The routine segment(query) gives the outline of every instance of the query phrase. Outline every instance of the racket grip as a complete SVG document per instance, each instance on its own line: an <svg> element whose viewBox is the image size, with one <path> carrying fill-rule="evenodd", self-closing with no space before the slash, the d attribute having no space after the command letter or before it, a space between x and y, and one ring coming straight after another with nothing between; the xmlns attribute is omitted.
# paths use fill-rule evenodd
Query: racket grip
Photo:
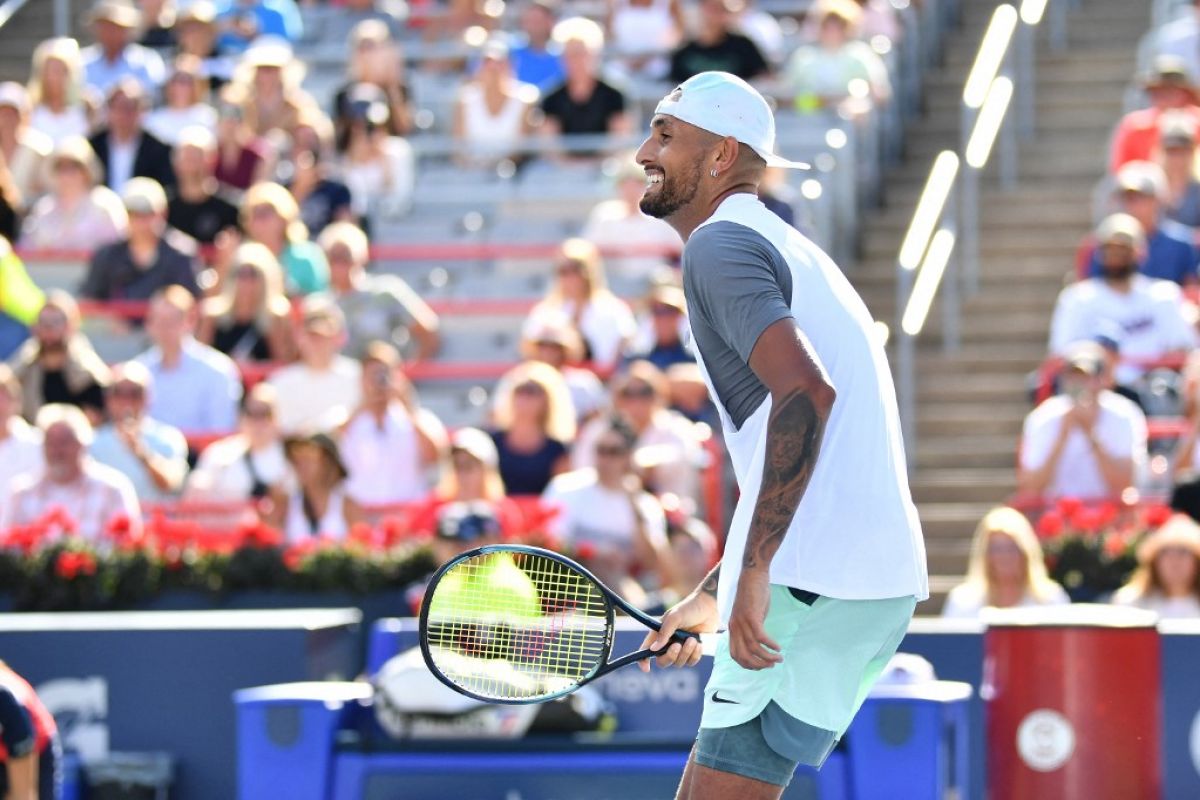
<svg viewBox="0 0 1200 800"><path fill-rule="evenodd" d="M689 639L697 639L701 642L702 653L707 656L715 655L718 637L718 633L698 633L687 631L676 631L672 636L672 641L665 646L657 650L653 651L653 655L657 656L666 652L673 643L678 642L683 642Z"/></svg>

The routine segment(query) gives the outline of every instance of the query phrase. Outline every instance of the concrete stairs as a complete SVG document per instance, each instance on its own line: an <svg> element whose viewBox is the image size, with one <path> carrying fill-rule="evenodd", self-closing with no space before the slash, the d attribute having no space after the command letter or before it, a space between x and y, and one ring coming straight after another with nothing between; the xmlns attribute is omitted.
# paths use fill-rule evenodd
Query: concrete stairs
<svg viewBox="0 0 1200 800"><path fill-rule="evenodd" d="M41 41L54 35L54 0L29 0L0 30L0 81L17 81L25 84L30 77L31 57L34 50ZM89 6L82 0L69 3L70 9L69 17L77 36L80 32L77 17Z"/></svg>
<svg viewBox="0 0 1200 800"><path fill-rule="evenodd" d="M934 596L918 613L937 614L946 590L962 578L973 529L983 513L1015 491L1015 456L1021 424L1029 406L1024 394L1025 377L1043 359L1054 300L1074 262L1075 247L1091 225L1091 194L1105 169L1108 138L1122 111L1123 93L1134 71L1136 44L1149 25L1149 5L1118 0L1088 0L1069 18L1069 50L1056 55L1042 42L1037 57L1037 131L1034 139L1020 143L1019 186L1006 193L987 175L981 195L981 291L964 302L960 350L947 355L940 346L940 314L935 306L918 347L917 439L912 484L926 535ZM943 66L927 76L926 112L908 131L906 161L886 175L887 206L866 223L861 260L851 277L876 317L894 325L894 264L901 240L935 154L958 145L961 87L996 0L964 0L962 27L949 40Z"/></svg>

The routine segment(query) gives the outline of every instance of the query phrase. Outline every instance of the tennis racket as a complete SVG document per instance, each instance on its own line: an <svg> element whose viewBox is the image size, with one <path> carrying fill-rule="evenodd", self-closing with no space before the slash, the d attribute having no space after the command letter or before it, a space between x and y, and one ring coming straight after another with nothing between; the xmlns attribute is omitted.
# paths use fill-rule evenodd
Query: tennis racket
<svg viewBox="0 0 1200 800"><path fill-rule="evenodd" d="M653 630L660 630L660 621L635 608L601 583L591 572L569 558L542 548L517 545L489 545L462 553L442 566L435 574L427 590L419 619L420 647L428 668L442 683L467 696L492 703L519 704L537 703L560 697L612 671L666 651L670 644L658 650L642 649L609 661L615 634L615 613L618 609ZM673 634L672 643L700 637L696 634L682 631Z"/></svg>

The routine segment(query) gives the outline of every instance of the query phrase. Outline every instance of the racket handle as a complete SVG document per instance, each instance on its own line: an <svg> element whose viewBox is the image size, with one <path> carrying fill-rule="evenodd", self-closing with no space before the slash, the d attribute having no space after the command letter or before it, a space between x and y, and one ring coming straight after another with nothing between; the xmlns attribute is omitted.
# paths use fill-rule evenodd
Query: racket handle
<svg viewBox="0 0 1200 800"><path fill-rule="evenodd" d="M672 641L662 648L653 651L652 655L657 656L666 652L673 643L686 641L688 639L699 639L703 654L707 656L712 656L715 654L718 637L718 633L706 633L700 634L688 631L676 631L672 636Z"/></svg>

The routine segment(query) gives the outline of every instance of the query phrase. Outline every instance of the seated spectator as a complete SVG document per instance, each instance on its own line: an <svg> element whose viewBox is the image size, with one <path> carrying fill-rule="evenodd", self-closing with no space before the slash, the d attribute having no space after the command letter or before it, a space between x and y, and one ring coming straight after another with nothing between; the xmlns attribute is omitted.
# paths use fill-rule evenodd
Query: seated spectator
<svg viewBox="0 0 1200 800"><path fill-rule="evenodd" d="M551 38L558 19L558 7L555 0L526 0L520 11L518 22L520 32L509 53L513 74L518 82L534 86L541 92L546 92L561 84L565 77L561 55L561 46Z"/></svg>
<svg viewBox="0 0 1200 800"><path fill-rule="evenodd" d="M1033 496L1048 498L1071 497L1093 500L1118 498L1138 481L1147 460L1147 433L1145 416L1132 402L1102 387L1104 356L1098 345L1087 342L1073 346L1068 352L1061 382L1063 392L1044 401L1025 418L1021 442L1018 481L1020 490Z"/></svg>
<svg viewBox="0 0 1200 800"><path fill-rule="evenodd" d="M72 406L53 404L44 407L38 412L37 425L43 435L44 470L13 480L8 501L0 505L0 530L37 523L52 509L62 509L75 524L74 533L91 541L101 540L115 525L127 525L130 538L140 538L142 524L140 507L132 484L124 475L91 459L86 453L93 440L92 426L82 411Z"/></svg>
<svg viewBox="0 0 1200 800"><path fill-rule="evenodd" d="M643 490L633 465L633 456L636 434L618 417L603 420L603 429L590 443L595 467L566 473L552 480L543 496L544 504L560 512L549 520L550 531L606 584L637 605L644 597L643 589L634 578L640 576L653 586L668 586L675 583L675 569L666 535L665 515L657 498Z"/></svg>
<svg viewBox="0 0 1200 800"><path fill-rule="evenodd" d="M669 407L693 423L703 423L715 434L720 434L722 430L722 423L715 406L712 401L699 366L692 361L673 365L666 372L669 389L670 402Z"/></svg>
<svg viewBox="0 0 1200 800"><path fill-rule="evenodd" d="M18 209L25 209L46 190L46 163L53 148L53 142L49 137L33 128L29 124L31 110L27 91L20 84L13 82L0 83L0 162L5 164L14 187L17 191Z"/></svg>
<svg viewBox="0 0 1200 800"><path fill-rule="evenodd" d="M99 463L115 469L129 479L142 502L163 502L176 495L181 489L188 470L188 445L181 431L147 416L148 397L153 393L152 379L145 367L137 362L128 362L113 367L110 383L105 391L107 421L96 430L89 454Z"/></svg>
<svg viewBox="0 0 1200 800"><path fill-rule="evenodd" d="M316 110L304 116L294 132L288 166L289 173L285 184L299 205L301 217L311 238L315 238L329 225L338 221L351 221L355 219L350 189L341 181L335 178L327 167L326 160L332 144L330 123Z"/></svg>
<svg viewBox="0 0 1200 800"><path fill-rule="evenodd" d="M785 83L798 111L812 112L824 109L835 109L850 97L869 97L873 104L883 104L890 100L891 88L886 66L869 45L855 38L861 15L859 7L851 0L820 0L809 13L819 22L818 37L814 43L797 49L790 59L785 71ZM862 93L856 90L855 83L862 83Z"/></svg>
<svg viewBox="0 0 1200 800"><path fill-rule="evenodd" d="M98 0L90 15L91 27L96 43L82 49L81 57L87 87L105 96L114 86L125 79L132 79L138 82L147 95L157 91L165 79L165 67L158 53L134 42L135 34L141 23L141 13L129 0Z"/></svg>
<svg viewBox="0 0 1200 800"><path fill-rule="evenodd" d="M199 127L189 127L180 132L172 157L172 164L176 180L175 185L168 193L167 223L173 228L191 237L203 245L213 245L223 231L236 232L239 217L237 208L217 193L219 186L214 173L218 155L216 139L209 131Z"/></svg>
<svg viewBox="0 0 1200 800"><path fill-rule="evenodd" d="M56 37L44 41L34 50L32 72L29 84L29 98L32 108L30 122L32 128L49 137L55 147L67 137L85 137L90 131L95 110L85 92L80 48L75 39L64 37Z"/></svg>
<svg viewBox="0 0 1200 800"><path fill-rule="evenodd" d="M567 387L561 375L549 365L538 362L525 362L506 373L499 381L494 397L491 434L499 456L499 469L509 496L540 495L554 476L566 471L570 467L567 443L574 440L576 430L575 417Z"/></svg>
<svg viewBox="0 0 1200 800"><path fill-rule="evenodd" d="M178 286L169 286L151 297L145 327L153 346L137 358L151 373L154 390L149 402L149 414L157 420L177 428L189 435L222 434L232 432L236 426L237 408L242 392L241 379L236 366L228 357L194 338L198 314L196 301L188 291Z"/></svg>
<svg viewBox="0 0 1200 800"><path fill-rule="evenodd" d="M1143 81L1143 87L1150 102L1150 107L1129 112L1118 123L1110 145L1109 172L1115 176L1125 164L1133 161L1151 161L1160 144L1159 119L1167 110L1177 110L1200 124L1200 114L1195 87L1187 74L1185 65L1178 59L1171 56L1160 56L1155 59L1151 72Z"/></svg>
<svg viewBox="0 0 1200 800"><path fill-rule="evenodd" d="M232 81L223 92L227 100L240 108L243 121L255 135L265 137L276 130L290 136L304 111L315 106L315 101L301 86L305 70L303 63L295 57L291 47L275 39L258 42L245 53Z"/></svg>
<svg viewBox="0 0 1200 800"><path fill-rule="evenodd" d="M238 362L284 362L292 357L294 349L291 339L290 304L283 293L281 269L276 258L264 245L250 242L240 245L234 255L230 278L221 294L204 301L203 313L197 332L197 339Z"/></svg>
<svg viewBox="0 0 1200 800"><path fill-rule="evenodd" d="M22 204L22 198L4 164L0 160L0 237L10 242L16 241L20 230L20 215Z"/></svg>
<svg viewBox="0 0 1200 800"><path fill-rule="evenodd" d="M242 108L224 99L217 104L218 115L217 134L218 157L214 174L220 186L238 196L253 185L265 180L272 174L274 156L270 149L245 122Z"/></svg>
<svg viewBox="0 0 1200 800"><path fill-rule="evenodd" d="M393 136L408 136L413 130L413 116L411 92L405 80L405 62L399 45L394 41L387 25L380 20L367 20L356 24L349 36L348 82L340 87L334 98L334 112L335 138L340 139L346 135L355 115L350 104L350 96L355 86L363 83L372 85L381 90L389 112L388 133Z"/></svg>
<svg viewBox="0 0 1200 800"><path fill-rule="evenodd" d="M0 236L0 361L7 360L29 337L29 328L35 321L44 301L44 295L28 274L22 261L16 254L5 237Z"/></svg>
<svg viewBox="0 0 1200 800"><path fill-rule="evenodd" d="M426 476L427 469L437 463L446 442L446 431L435 415L419 406L413 389L401 372L401 358L395 347L383 342L372 342L361 359L361 403L341 431L340 446L344 462L349 472L346 488L347 494L364 506L380 506L411 502L424 498L430 489Z"/></svg>
<svg viewBox="0 0 1200 800"><path fill-rule="evenodd" d="M185 502L236 503L255 501L284 493L288 469L277 419L277 393L269 383L259 383L247 392L240 412L238 433L212 443L202 451L195 467L188 476L184 493Z"/></svg>
<svg viewBox="0 0 1200 800"><path fill-rule="evenodd" d="M674 586L660 588L643 609L657 615L684 599L686 593L676 587L698 586L703 583L719 557L719 549L717 539L707 524L698 518L689 515L674 504L674 498L668 496L661 499L666 516L666 534L670 550L671 561L677 575Z"/></svg>
<svg viewBox="0 0 1200 800"><path fill-rule="evenodd" d="M272 37L295 43L303 36L303 21L295 0L219 0L216 4L216 20L220 33L219 44L230 53L242 53L261 37Z"/></svg>
<svg viewBox="0 0 1200 800"><path fill-rule="evenodd" d="M176 46L174 31L176 20L175 0L139 0L138 4L142 14L141 35L138 43L160 53L173 51Z"/></svg>
<svg viewBox="0 0 1200 800"><path fill-rule="evenodd" d="M1137 273L1138 256L1147 249L1140 224L1129 215L1115 214L1102 221L1095 235L1103 276L1089 278L1068 286L1059 294L1052 319L1049 345L1051 353L1063 354L1072 343L1091 339L1102 326L1111 326L1120 331L1121 357L1132 360L1149 360L1185 354L1196 345L1196 332L1186 317L1180 287L1172 282L1153 279ZM1118 365L1115 371L1116 383L1132 386L1144 373L1144 367L1129 362Z"/></svg>
<svg viewBox="0 0 1200 800"><path fill-rule="evenodd" d="M389 133L390 114L383 91L371 84L360 84L350 90L347 100L348 123L341 138L337 140L338 174L350 190L354 214L361 219L369 219L376 210L391 214L406 210L411 202L415 184L415 157L408 141Z"/></svg>
<svg viewBox="0 0 1200 800"><path fill-rule="evenodd" d="M164 105L150 112L146 118L145 127L148 132L172 148L179 143L180 134L189 127L196 126L215 132L217 118L215 109L208 101L209 87L203 75L200 60L193 56L181 55L174 61L171 73L164 87Z"/></svg>
<svg viewBox="0 0 1200 800"><path fill-rule="evenodd" d="M630 75L659 79L664 77L668 67L663 55L678 47L685 27L682 6L679 0L608 0L605 24L611 48L619 58L621 64Z"/></svg>
<svg viewBox="0 0 1200 800"><path fill-rule="evenodd" d="M295 487L276 502L269 522L283 531L288 542L295 543L318 537L340 540L345 538L353 526L363 519L362 509L346 491L347 469L342 461L337 443L328 433L318 432L305 435L288 436L285 440L285 454L294 474Z"/></svg>
<svg viewBox="0 0 1200 800"><path fill-rule="evenodd" d="M7 501L11 481L19 476L36 474L42 470L42 433L27 423L20 415L23 394L21 385L11 368L4 364L0 364L0 506Z"/></svg>
<svg viewBox="0 0 1200 800"><path fill-rule="evenodd" d="M1126 584L1113 595L1112 602L1117 605L1130 606L1155 611L1161 619L1200 618L1200 527L1186 515L1176 514L1157 530L1149 534L1140 544L1137 551L1138 567Z"/></svg>
<svg viewBox="0 0 1200 800"><path fill-rule="evenodd" d="M607 288L604 266L596 246L582 239L570 239L563 243L555 268L556 281L543 300L530 311L530 318L550 314L566 315L577 328L585 345L587 360L602 374L612 370L617 364L621 352L636 331L636 324L630 308Z"/></svg>
<svg viewBox="0 0 1200 800"><path fill-rule="evenodd" d="M316 244L309 240L306 226L300 218L300 210L293 196L282 185L275 183L260 183L253 185L243 198L241 210L241 226L249 239L267 246L280 262L284 272L285 291L289 296L310 294L324 289L328 286L329 270L324 254Z"/></svg>
<svg viewBox="0 0 1200 800"><path fill-rule="evenodd" d="M604 32L594 21L577 17L562 21L555 26L553 36L555 42L561 50L565 76L563 82L543 97L540 107L546 119L541 129L547 136L586 134L600 134L625 135L632 130L632 122L626 110L626 101L622 93L600 78L600 56L604 46Z"/></svg>
<svg viewBox="0 0 1200 800"><path fill-rule="evenodd" d="M1166 182L1164 209L1166 218L1190 228L1200 227L1200 182L1196 175L1196 149L1197 129L1196 122L1185 115L1169 112L1160 118L1160 137L1162 152L1159 160Z"/></svg>
<svg viewBox="0 0 1200 800"><path fill-rule="evenodd" d="M458 428L450 439L449 456L440 480L427 503L417 510L411 521L412 531L436 533L444 529L446 518L459 515L464 505L474 511L485 507L498 522L501 533L512 536L522 533L524 521L520 508L507 496L498 466L498 454L491 436L478 428Z"/></svg>
<svg viewBox="0 0 1200 800"><path fill-rule="evenodd" d="M104 169L105 184L119 194L132 177L147 177L155 180L165 187L171 187L174 182L169 147L146 130L143 125L143 115L148 106L148 97L138 82L126 79L115 84L107 95L106 110L106 125L88 139Z"/></svg>
<svg viewBox="0 0 1200 800"><path fill-rule="evenodd" d="M596 205L590 212L580 236L603 250L634 250L630 253L607 256L607 268L612 275L627 279L647 281L658 266L676 260L682 249L682 243L677 233L663 220L651 217L641 211L640 202L646 188L646 176L644 170L632 158L622 159L615 179L617 196Z"/></svg>
<svg viewBox="0 0 1200 800"><path fill-rule="evenodd" d="M683 291L679 287L670 285L659 285L652 290L647 304L650 317L650 336L644 347L629 356L628 361L647 361L663 372L678 363L694 362L695 358L682 341L687 326L686 303Z"/></svg>
<svg viewBox="0 0 1200 800"><path fill-rule="evenodd" d="M178 42L178 53L200 59L200 74L208 83L210 89L214 92L221 90L233 77L236 62L233 56L225 52L217 42L218 31L215 19L215 9L209 0L193 0L178 11L173 31Z"/></svg>
<svg viewBox="0 0 1200 800"><path fill-rule="evenodd" d="M1007 608L1064 605L1070 603L1067 594L1047 573L1042 550L1030 523L1020 512L1008 507L997 507L988 512L979 523L973 536L966 578L963 583L953 588L947 597L942 613L943 618L978 618L984 608Z"/></svg>
<svg viewBox="0 0 1200 800"><path fill-rule="evenodd" d="M518 83L513 77L506 44L499 40L492 40L484 47L474 77L460 88L455 107L453 134L458 145L457 160L464 164L493 164L499 160L520 158L519 148L522 140L529 136L533 129L532 114L537 97L536 88Z"/></svg>
<svg viewBox="0 0 1200 800"><path fill-rule="evenodd" d="M330 289L346 319L348 338L345 349L352 357L363 354L368 343L375 340L385 341L401 348L417 359L429 359L435 355L439 346L439 321L436 314L403 279L396 275L371 275L366 272L370 255L368 239L361 229L345 221L329 226L321 235L319 243L330 265Z"/></svg>
<svg viewBox="0 0 1200 800"><path fill-rule="evenodd" d="M91 258L87 274L80 289L80 297L102 301L129 300L146 300L166 286L180 285L197 297L200 293L196 277L198 269L194 242L167 227L167 198L162 186L148 178L134 178L124 185L122 201L128 215L128 234L126 238L97 249Z"/></svg>
<svg viewBox="0 0 1200 800"><path fill-rule="evenodd" d="M361 369L358 362L339 353L346 340L345 318L336 305L326 297L316 296L305 299L300 310L301 319L296 336L300 361L276 371L268 380L278 394L278 415L280 428L286 433L313 428L331 429L342 423L361 402Z"/></svg>
<svg viewBox="0 0 1200 800"><path fill-rule="evenodd" d="M569 318L562 314L547 313L528 318L523 326L522 332L521 353L523 358L548 364L561 374L568 388L578 424L584 423L598 411L606 401L606 389L595 373L588 369L574 366L585 362L583 342Z"/></svg>
<svg viewBox="0 0 1200 800"><path fill-rule="evenodd" d="M1176 13L1171 21L1162 25L1154 32L1153 51L1156 56L1168 56L1178 59L1194 82L1200 82L1200 6L1193 2L1191 10L1181 13L1184 3L1175 4Z"/></svg>
<svg viewBox="0 0 1200 800"><path fill-rule="evenodd" d="M109 379L109 370L80 329L81 317L76 300L63 290L52 290L46 293L45 300L31 328L32 337L23 344L10 362L22 389L21 414L28 420L34 420L40 407L49 404L65 404L80 406L94 418L99 418L104 406L103 389Z"/></svg>
<svg viewBox="0 0 1200 800"><path fill-rule="evenodd" d="M700 21L696 34L671 54L669 76L671 82L680 83L701 72L710 71L728 72L747 81L764 75L770 69L764 57L752 40L736 30L736 16L742 9L742 0L703 0L699 3Z"/></svg>
<svg viewBox="0 0 1200 800"><path fill-rule="evenodd" d="M90 250L117 240L125 235L128 222L125 210L118 196L108 188L98 184L100 166L88 141L81 138L65 138L50 155L50 192L35 203L23 223L19 244L23 247L37 249Z"/></svg>

